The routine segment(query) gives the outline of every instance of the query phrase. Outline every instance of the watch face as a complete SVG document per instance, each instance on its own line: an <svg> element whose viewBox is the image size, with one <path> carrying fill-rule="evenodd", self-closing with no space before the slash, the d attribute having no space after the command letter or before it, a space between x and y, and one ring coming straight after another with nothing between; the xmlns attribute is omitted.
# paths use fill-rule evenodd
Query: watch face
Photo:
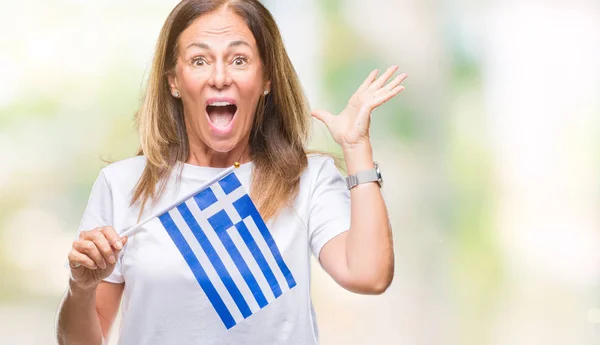
<svg viewBox="0 0 600 345"><path fill-rule="evenodd" d="M376 172L376 173L378 180L379 185L382 186L383 184L383 179L381 173L381 171L378 164L376 162L374 165Z"/></svg>

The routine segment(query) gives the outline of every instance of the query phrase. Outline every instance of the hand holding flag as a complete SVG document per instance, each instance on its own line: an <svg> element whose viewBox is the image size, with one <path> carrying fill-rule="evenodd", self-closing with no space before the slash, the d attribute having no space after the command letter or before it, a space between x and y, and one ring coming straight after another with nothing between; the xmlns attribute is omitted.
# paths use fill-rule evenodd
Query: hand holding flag
<svg viewBox="0 0 600 345"><path fill-rule="evenodd" d="M68 256L68 265L71 269L71 281L77 287L83 289L91 289L96 287L98 283L110 275L113 271L115 267L117 258L127 241L127 237L120 237L112 227L108 226L104 226L87 231L81 231L78 239L73 242L72 248Z"/></svg>

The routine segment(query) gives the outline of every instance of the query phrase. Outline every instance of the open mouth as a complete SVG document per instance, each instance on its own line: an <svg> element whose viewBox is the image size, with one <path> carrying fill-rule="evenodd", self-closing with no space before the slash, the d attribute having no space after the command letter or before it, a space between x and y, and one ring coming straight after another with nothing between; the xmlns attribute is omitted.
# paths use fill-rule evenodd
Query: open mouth
<svg viewBox="0 0 600 345"><path fill-rule="evenodd" d="M229 102L214 102L209 105L206 108L207 113L210 121L215 127L220 129L224 129L232 122L238 107L234 104Z"/></svg>

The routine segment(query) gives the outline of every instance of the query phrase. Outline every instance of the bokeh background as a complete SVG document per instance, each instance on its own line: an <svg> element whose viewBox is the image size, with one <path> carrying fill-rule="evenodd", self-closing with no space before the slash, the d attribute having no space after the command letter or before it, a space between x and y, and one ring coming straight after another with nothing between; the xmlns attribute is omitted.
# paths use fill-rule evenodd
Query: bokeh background
<svg viewBox="0 0 600 345"><path fill-rule="evenodd" d="M383 296L358 296L342 290L315 264L313 290L322 344L456 344L467 345L600 344L600 184L600 2L596 0L441 0L265 0L279 23L287 47L313 106L338 112L370 70L398 63L409 75L404 93L375 111L372 132L376 158L382 167L395 240L396 267L394 283ZM160 27L177 0L43 0L2 1L0 8L0 344L37 345L54 344L54 315L67 283L68 271L63 266L92 185L105 160L114 161L135 155L138 140L131 121L139 101ZM339 152L323 126L315 125L313 147Z"/></svg>

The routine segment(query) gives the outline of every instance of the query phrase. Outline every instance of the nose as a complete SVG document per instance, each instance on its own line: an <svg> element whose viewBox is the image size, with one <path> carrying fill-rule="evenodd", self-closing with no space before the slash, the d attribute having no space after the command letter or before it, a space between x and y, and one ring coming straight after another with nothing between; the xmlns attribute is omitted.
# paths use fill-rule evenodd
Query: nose
<svg viewBox="0 0 600 345"><path fill-rule="evenodd" d="M227 67L225 63L220 62L215 64L209 81L209 85L218 89L223 89L231 84L231 78Z"/></svg>

